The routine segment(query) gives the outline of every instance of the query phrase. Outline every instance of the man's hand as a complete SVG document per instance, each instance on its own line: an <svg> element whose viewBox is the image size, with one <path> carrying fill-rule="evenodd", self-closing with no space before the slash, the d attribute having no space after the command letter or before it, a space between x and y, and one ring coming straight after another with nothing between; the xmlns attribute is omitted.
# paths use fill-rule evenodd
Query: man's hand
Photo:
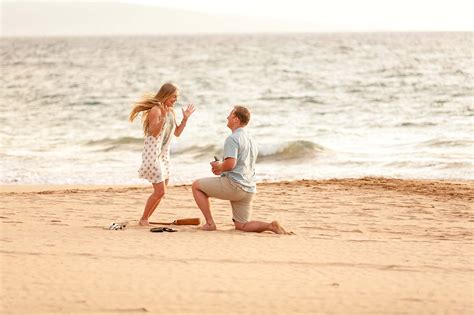
<svg viewBox="0 0 474 315"><path fill-rule="evenodd" d="M210 162L212 169L212 173L215 175L221 175L222 173L222 163L218 161L212 161L214 162Z"/></svg>
<svg viewBox="0 0 474 315"><path fill-rule="evenodd" d="M236 165L236 159L234 158L227 157L223 162L217 161L210 162L212 169L213 174L217 175L221 175L224 172L231 171Z"/></svg>

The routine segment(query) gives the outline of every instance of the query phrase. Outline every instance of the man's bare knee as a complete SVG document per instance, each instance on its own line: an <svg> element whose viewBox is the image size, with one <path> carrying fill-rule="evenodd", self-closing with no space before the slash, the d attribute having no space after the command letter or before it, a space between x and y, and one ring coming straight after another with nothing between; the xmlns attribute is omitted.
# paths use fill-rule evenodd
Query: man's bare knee
<svg viewBox="0 0 474 315"><path fill-rule="evenodd" d="M197 181L194 181L192 185L192 189L193 193L197 193L207 196L205 197L209 197L205 192L201 190L199 182L199 180L195 180Z"/></svg>
<svg viewBox="0 0 474 315"><path fill-rule="evenodd" d="M192 189L195 190L200 190L199 180L197 180L193 182L192 185Z"/></svg>

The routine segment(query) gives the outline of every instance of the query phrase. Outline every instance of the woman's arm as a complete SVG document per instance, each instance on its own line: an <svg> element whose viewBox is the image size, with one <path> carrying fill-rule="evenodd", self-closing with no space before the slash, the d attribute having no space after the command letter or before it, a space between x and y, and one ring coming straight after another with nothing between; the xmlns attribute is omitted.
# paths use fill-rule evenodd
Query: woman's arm
<svg viewBox="0 0 474 315"><path fill-rule="evenodd" d="M151 135L155 137L159 136L160 133L162 129L164 123L163 114L161 110L158 106L154 106L150 111L148 115L149 127L149 131Z"/></svg>
<svg viewBox="0 0 474 315"><path fill-rule="evenodd" d="M189 104L186 109L182 109L183 117L181 122L178 126L175 119L176 128L174 134L177 137L179 137L183 131L186 125L186 123L188 119L192 114L195 110L195 108L193 104Z"/></svg>

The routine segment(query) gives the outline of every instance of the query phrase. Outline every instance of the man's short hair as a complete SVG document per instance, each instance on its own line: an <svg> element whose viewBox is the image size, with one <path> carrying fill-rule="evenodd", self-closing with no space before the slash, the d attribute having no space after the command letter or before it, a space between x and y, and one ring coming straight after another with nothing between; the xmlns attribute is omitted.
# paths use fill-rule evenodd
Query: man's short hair
<svg viewBox="0 0 474 315"><path fill-rule="evenodd" d="M234 114L239 120L242 126L246 126L250 120L251 115L249 110L245 107L243 106L237 105L235 106L234 107Z"/></svg>

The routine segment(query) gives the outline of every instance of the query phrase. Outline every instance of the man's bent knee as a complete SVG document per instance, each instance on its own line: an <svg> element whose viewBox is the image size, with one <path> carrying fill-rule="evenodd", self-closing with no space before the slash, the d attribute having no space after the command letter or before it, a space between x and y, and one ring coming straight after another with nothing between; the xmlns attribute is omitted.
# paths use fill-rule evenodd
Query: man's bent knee
<svg viewBox="0 0 474 315"><path fill-rule="evenodd" d="M192 185L192 189L195 190L200 190L199 180L197 180L193 182Z"/></svg>

